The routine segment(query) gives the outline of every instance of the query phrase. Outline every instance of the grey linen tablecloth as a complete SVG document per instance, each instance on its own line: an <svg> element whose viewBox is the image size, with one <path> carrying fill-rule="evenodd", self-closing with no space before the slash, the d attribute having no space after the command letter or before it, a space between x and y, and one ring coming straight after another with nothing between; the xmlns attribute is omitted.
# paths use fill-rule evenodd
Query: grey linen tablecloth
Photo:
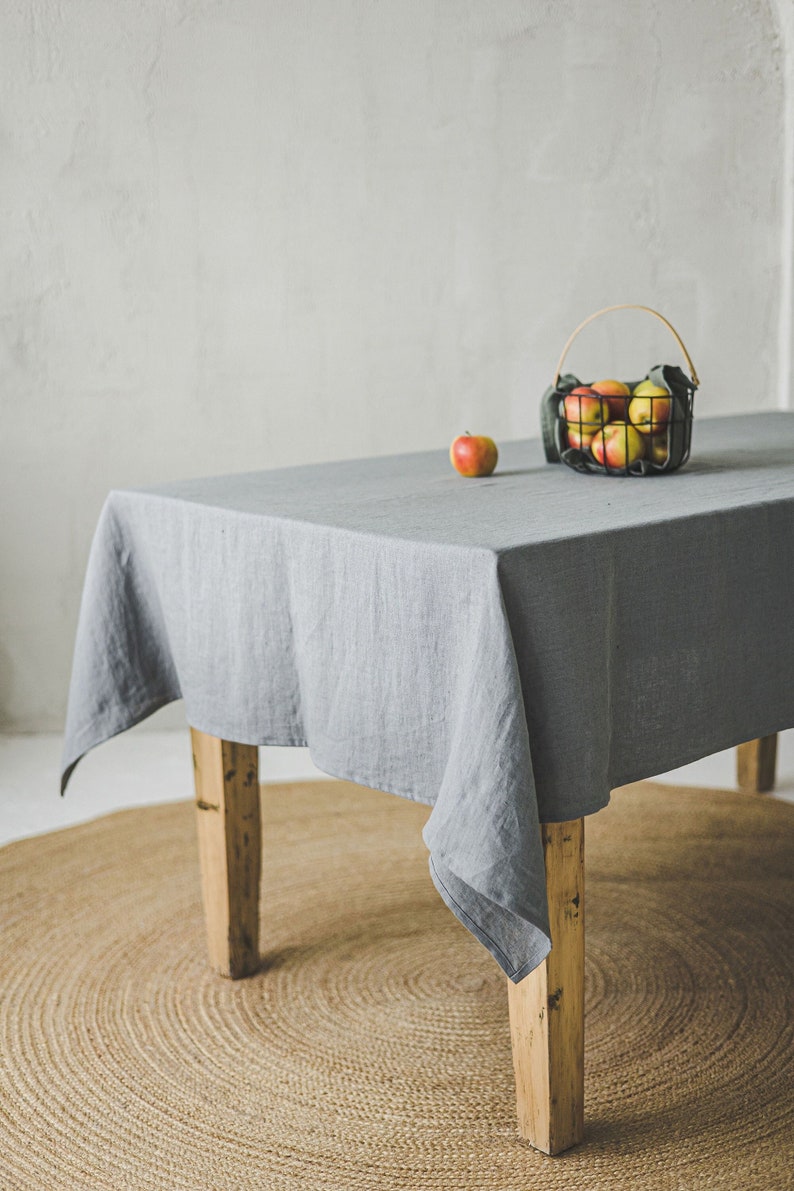
<svg viewBox="0 0 794 1191"><path fill-rule="evenodd" d="M770 413L697 422L691 463L674 475L638 479L585 476L545 463L539 441L507 443L493 477L464 481L441 451L179 482L109 494L89 560L76 644L63 757L63 787L83 753L173 700L184 698L188 723L205 733L250 744L306 745L323 771L432 805L425 833L433 879L444 901L516 981L540 963L550 947L539 820L562 821L593 813L608 802L610 789L794 724L794 414Z"/></svg>

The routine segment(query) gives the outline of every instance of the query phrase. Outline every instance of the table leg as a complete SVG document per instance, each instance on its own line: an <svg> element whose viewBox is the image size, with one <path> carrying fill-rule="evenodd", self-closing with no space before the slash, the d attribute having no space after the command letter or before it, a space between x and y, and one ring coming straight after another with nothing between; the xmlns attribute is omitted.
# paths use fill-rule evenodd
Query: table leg
<svg viewBox="0 0 794 1191"><path fill-rule="evenodd" d="M517 984L508 981L509 1010L517 1094L518 1124L520 1135L546 1154L557 1154L584 1140L584 820L580 820L542 825L552 944L552 950L543 964Z"/></svg>
<svg viewBox="0 0 794 1191"><path fill-rule="evenodd" d="M747 792L760 793L767 792L773 789L775 782L777 747L777 733L739 745L737 749L737 781L739 788Z"/></svg>
<svg viewBox="0 0 794 1191"><path fill-rule="evenodd" d="M258 937L261 854L260 813L257 748L220 739L191 729L202 889L210 964L219 974L236 979L253 973L259 965Z"/></svg>

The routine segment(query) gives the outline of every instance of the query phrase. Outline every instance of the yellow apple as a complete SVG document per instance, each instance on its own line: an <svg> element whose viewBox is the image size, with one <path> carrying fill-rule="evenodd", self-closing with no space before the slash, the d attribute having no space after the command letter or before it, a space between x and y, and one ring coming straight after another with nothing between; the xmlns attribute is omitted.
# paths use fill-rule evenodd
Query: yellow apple
<svg viewBox="0 0 794 1191"><path fill-rule="evenodd" d="M566 423L566 432L569 446L571 447L583 449L588 447L597 428L594 426L582 426L581 433L579 423Z"/></svg>
<svg viewBox="0 0 794 1191"><path fill-rule="evenodd" d="M664 464L668 458L668 450L667 435L663 434L651 438L648 447L648 456L655 464Z"/></svg>
<svg viewBox="0 0 794 1191"><path fill-rule="evenodd" d="M628 409L629 420L642 434L657 435L665 430L672 411L672 399L668 391L648 380L644 380L635 387Z"/></svg>
<svg viewBox="0 0 794 1191"><path fill-rule="evenodd" d="M635 427L625 422L611 422L594 435L590 444L591 452L598 462L612 468L621 469L629 466L645 455L645 441Z"/></svg>

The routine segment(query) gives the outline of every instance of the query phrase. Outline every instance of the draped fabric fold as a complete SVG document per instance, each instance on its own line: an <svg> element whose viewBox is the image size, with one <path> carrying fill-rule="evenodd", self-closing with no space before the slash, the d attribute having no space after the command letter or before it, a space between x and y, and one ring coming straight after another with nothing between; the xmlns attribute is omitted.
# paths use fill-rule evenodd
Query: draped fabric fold
<svg viewBox="0 0 794 1191"><path fill-rule="evenodd" d="M768 414L698 424L691 464L671 477L604 479L546 465L538 442L508 443L500 451L500 470L488 479L463 481L438 452L196 480L110 494L99 521L88 565L76 642L63 756L63 789L84 752L181 697L188 721L197 730L248 744L307 745L319 769L433 806L425 831L432 877L444 901L516 981L542 961L550 946L539 822L575 819L604 807L612 788L794 724L794 635L791 630L791 576L794 572L794 415Z"/></svg>
<svg viewBox="0 0 794 1191"><path fill-rule="evenodd" d="M77 640L64 759L64 788L82 752L125 729L167 701L184 696L188 722L202 731L249 744L308 745L314 762L326 772L435 806L425 831L433 879L447 903L511 976L541 961L549 947L545 886L530 754L517 668L499 587L496 555L489 551L365 536L346 529L239 514L148 493L113 492L102 512L91 555Z"/></svg>

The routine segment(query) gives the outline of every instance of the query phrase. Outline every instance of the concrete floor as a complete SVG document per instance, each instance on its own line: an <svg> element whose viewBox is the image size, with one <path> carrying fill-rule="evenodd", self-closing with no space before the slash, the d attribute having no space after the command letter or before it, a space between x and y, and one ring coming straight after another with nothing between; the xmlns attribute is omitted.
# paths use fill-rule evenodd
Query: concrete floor
<svg viewBox="0 0 794 1191"><path fill-rule="evenodd" d="M106 742L83 759L75 771L65 799L59 796L59 769L62 740L59 735L0 736L0 844L92 819L117 809L193 798L192 773L188 730L159 730L150 722ZM659 778L672 784L733 788L735 784L735 749L711 756ZM261 751L260 770L262 781L283 781L326 777L313 765L305 748L268 748ZM794 729L780 735L777 786L773 795L794 803Z"/></svg>

